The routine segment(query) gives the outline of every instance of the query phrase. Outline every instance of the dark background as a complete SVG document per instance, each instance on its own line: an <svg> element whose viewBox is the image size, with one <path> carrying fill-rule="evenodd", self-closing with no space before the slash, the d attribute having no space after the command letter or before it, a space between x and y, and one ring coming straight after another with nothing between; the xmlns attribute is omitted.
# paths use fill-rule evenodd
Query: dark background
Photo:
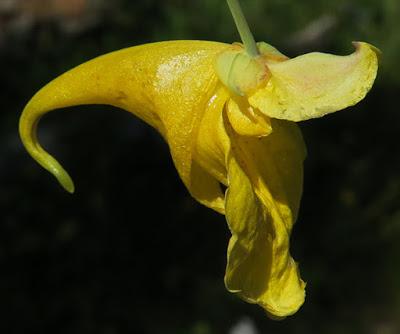
<svg viewBox="0 0 400 334"><path fill-rule="evenodd" d="M270 321L259 307L247 304L226 291L223 284L226 250L229 234L223 217L196 203L188 194L177 175L165 144L154 130L125 112L106 106L87 106L51 113L42 120L39 133L41 141L69 170L78 188L73 197L62 190L51 176L34 162L23 149L17 134L18 118L25 104L42 85L73 66L103 53L146 42L177 39L204 39L231 42L239 40L224 0L144 0L140 1L64 0L0 0L0 333L91 333L108 334L131 333L168 334L339 333L400 334L400 111L398 105L400 90L400 2L396 0L306 1L284 0L243 0L242 4L257 39L271 43L290 56L316 50L340 54L351 53L351 40L369 41L384 51L377 82L365 100L351 109L301 124L308 150L305 172L305 186L300 215L292 237L292 255L300 262L303 279L308 282L306 302L297 314L281 322ZM241 320L253 325L253 331L231 331Z"/></svg>

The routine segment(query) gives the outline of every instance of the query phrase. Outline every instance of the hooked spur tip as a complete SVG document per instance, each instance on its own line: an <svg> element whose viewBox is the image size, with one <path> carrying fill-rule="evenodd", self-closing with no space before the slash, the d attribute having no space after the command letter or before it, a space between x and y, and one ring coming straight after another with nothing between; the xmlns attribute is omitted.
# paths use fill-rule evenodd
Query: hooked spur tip
<svg viewBox="0 0 400 334"><path fill-rule="evenodd" d="M61 167L61 169L53 170L51 171L54 176L55 176L59 183L65 190L71 194L73 194L75 190L74 181L73 183L72 179L66 171Z"/></svg>
<svg viewBox="0 0 400 334"><path fill-rule="evenodd" d="M50 155L44 151L40 148L38 151L30 152L33 158L38 162L55 177L61 186L68 192L72 194L74 193L75 189L74 183L66 170Z"/></svg>
<svg viewBox="0 0 400 334"><path fill-rule="evenodd" d="M39 118L35 117L31 118L28 117L30 111L29 109L25 109L20 119L19 129L22 142L26 149L33 159L37 162L54 176L65 190L70 193L74 193L75 188L72 180L70 176L60 164L57 160L42 148L37 139L36 131Z"/></svg>

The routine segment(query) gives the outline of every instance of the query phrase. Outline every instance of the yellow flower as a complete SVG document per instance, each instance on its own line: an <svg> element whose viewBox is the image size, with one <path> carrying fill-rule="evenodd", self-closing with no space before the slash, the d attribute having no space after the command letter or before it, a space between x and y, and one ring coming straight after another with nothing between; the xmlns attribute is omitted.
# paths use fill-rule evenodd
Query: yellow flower
<svg viewBox="0 0 400 334"><path fill-rule="evenodd" d="M371 87L375 78L378 64L377 49L367 43L355 43L356 51L348 56L313 53L289 59L267 43L252 44L242 33L245 45L200 41L170 41L132 47L101 56L72 69L54 80L40 90L25 107L20 120L20 134L25 147L34 159L57 178L64 188L70 192L75 191L72 180L58 162L41 147L37 140L36 131L40 118L51 110L85 104L106 104L127 110L155 128L168 143L174 163L182 180L192 196L201 203L225 215L232 236L228 248L228 258L225 279L227 289L249 302L260 304L272 317L283 317L295 313L304 302L305 284L300 277L298 267L289 252L289 237L298 212L302 189L303 162L306 152L300 131L294 122L322 116L355 104L363 98ZM225 193L221 190L221 184L228 188ZM235 16L240 29L240 17Z"/></svg>

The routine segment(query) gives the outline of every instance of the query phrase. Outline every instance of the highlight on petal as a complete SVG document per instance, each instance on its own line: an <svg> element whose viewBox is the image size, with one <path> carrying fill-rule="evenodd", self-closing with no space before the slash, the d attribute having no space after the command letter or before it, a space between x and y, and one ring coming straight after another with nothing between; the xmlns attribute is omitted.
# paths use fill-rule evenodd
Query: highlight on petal
<svg viewBox="0 0 400 334"><path fill-rule="evenodd" d="M236 136L233 131L229 131L232 141L232 149L228 159L228 170L229 184L226 196L226 216L232 235L228 249L228 261L225 278L225 283L228 290L239 295L246 301L259 304L272 316L279 318L294 314L304 302L305 294L305 284L300 278L297 263L290 257L289 244L290 233L297 216L302 186L302 165L305 153L304 144L295 124L276 120L272 123L273 131L269 136L258 139Z"/></svg>
<svg viewBox="0 0 400 334"><path fill-rule="evenodd" d="M353 54L346 56L341 56L319 53L310 53L285 61L269 63L268 67L271 73L271 77L267 84L248 97L249 102L253 107L257 108L270 117L294 121L300 121L320 117L356 104L363 99L372 86L377 73L379 50L369 44L361 42L355 42L356 50Z"/></svg>

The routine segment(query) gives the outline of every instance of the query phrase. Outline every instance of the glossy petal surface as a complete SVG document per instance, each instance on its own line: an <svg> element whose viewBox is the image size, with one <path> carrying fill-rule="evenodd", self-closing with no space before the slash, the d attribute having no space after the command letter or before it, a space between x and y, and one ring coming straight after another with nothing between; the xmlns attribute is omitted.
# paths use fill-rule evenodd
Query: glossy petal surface
<svg viewBox="0 0 400 334"><path fill-rule="evenodd" d="M127 110L157 129L167 141L176 167L182 179L192 195L202 203L212 207L214 200L217 211L221 211L221 197L218 201L220 193L216 192L216 183L206 171L200 171L198 166L192 171L192 156L200 119L213 93L218 81L213 69L215 55L230 46L222 43L194 41L177 41L150 44L124 49L96 58L69 71L54 80L39 91L26 106L20 120L20 135L25 146L34 159L54 175L67 190L72 192L74 187L71 179L59 163L40 146L36 136L37 125L41 117L51 110L85 104L108 104ZM197 178L192 183L192 177ZM197 181L201 178L202 182Z"/></svg>

